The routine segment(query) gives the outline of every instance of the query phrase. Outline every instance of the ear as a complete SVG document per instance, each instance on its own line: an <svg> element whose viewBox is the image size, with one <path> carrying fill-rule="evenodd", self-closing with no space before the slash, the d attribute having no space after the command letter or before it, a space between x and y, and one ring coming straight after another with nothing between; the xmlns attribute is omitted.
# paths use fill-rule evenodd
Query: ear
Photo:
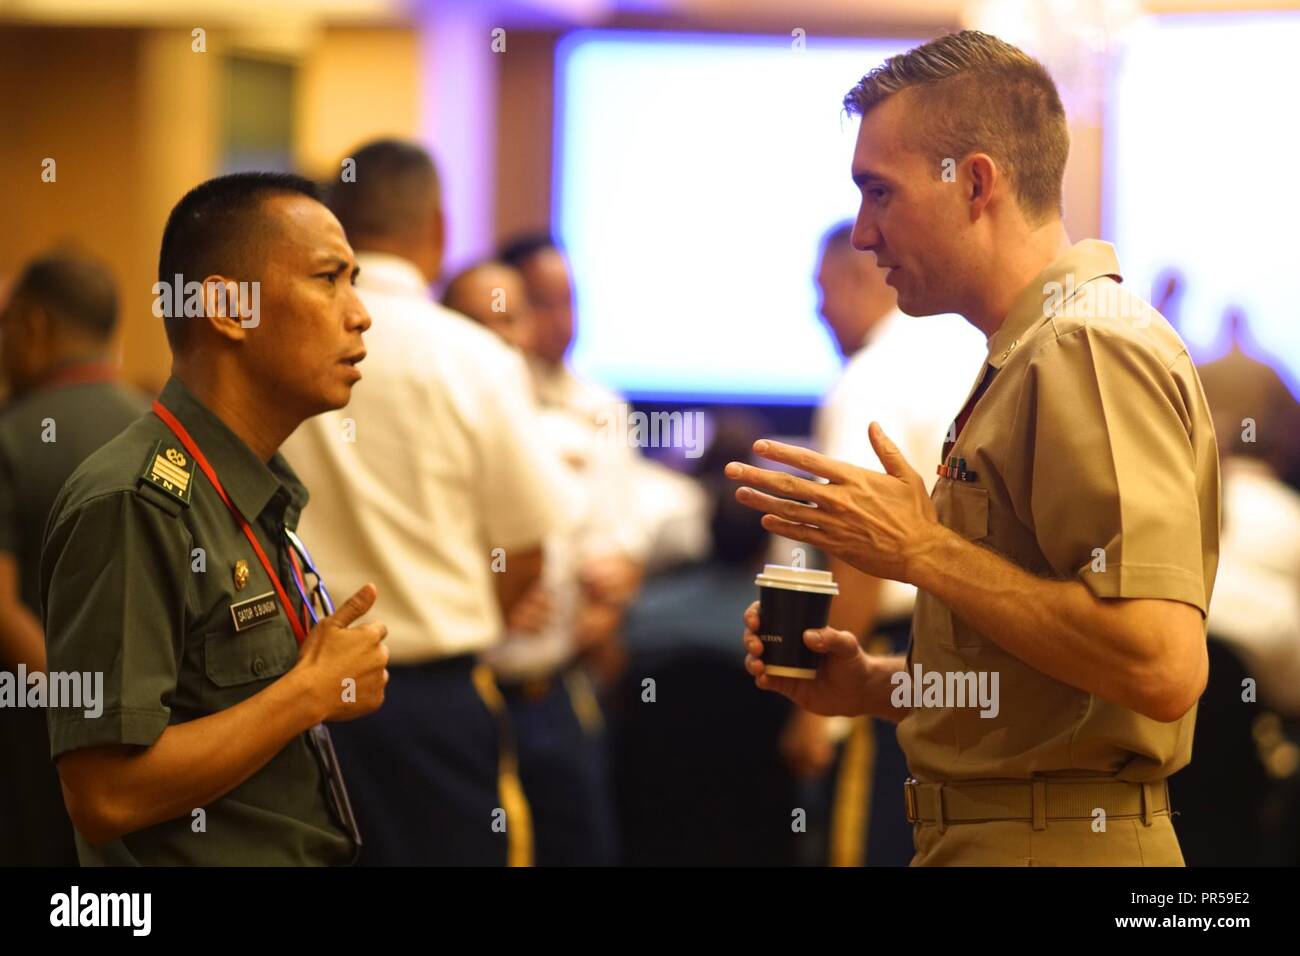
<svg viewBox="0 0 1300 956"><path fill-rule="evenodd" d="M203 280L203 320L209 328L228 341L239 342L245 340L247 328L242 320L242 313L250 308L249 293L245 291L249 285L221 275L210 275Z"/></svg>
<svg viewBox="0 0 1300 956"><path fill-rule="evenodd" d="M993 192L1001 178L1000 170L994 160L987 153L975 153L968 157L964 163L965 175L961 180L967 192L966 199L970 212L971 222L978 220L991 199Z"/></svg>

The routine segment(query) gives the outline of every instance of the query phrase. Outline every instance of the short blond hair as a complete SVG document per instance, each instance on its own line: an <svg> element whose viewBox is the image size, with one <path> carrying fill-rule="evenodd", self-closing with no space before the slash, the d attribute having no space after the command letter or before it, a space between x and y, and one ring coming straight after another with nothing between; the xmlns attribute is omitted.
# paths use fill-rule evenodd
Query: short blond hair
<svg viewBox="0 0 1300 956"><path fill-rule="evenodd" d="M851 115L865 115L887 98L906 89L912 89L923 116L913 137L921 139L920 148L939 164L948 157L959 161L974 152L985 152L1005 168L1023 213L1036 225L1062 213L1062 181L1070 145L1065 113L1056 86L1045 67L1017 47L980 31L966 30L941 37L890 58L864 76L844 98L844 107Z"/></svg>

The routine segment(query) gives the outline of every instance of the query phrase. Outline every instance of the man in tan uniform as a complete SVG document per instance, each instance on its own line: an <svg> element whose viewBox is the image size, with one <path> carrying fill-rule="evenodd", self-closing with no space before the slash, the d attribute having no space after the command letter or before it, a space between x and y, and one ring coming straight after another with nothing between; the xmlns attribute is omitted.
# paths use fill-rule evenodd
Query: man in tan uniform
<svg viewBox="0 0 1300 956"><path fill-rule="evenodd" d="M746 666L760 688L779 691L814 713L871 714L896 721L913 778L905 786L919 865L1182 865L1170 817L1165 779L1190 761L1195 709L1207 676L1204 620L1218 555L1219 470L1210 413L1184 345L1160 314L1124 288L1113 248L1093 239L1071 245L1060 220L1060 189L1068 143L1060 101L1047 71L1016 48L969 30L928 43L873 70L845 99L863 117L852 169L863 195L853 244L876 253L907 314L960 313L988 336L988 359L937 456L939 479L930 497L918 472L936 462L907 462L876 423L868 436L888 474L860 469L794 446L759 441L757 454L827 479L825 484L736 462L726 466L741 501L763 512L767 529L821 547L865 572L919 587L908 656L867 656L849 633L829 628L806 632L806 644L827 655L813 681L765 675L756 605L746 614Z"/></svg>

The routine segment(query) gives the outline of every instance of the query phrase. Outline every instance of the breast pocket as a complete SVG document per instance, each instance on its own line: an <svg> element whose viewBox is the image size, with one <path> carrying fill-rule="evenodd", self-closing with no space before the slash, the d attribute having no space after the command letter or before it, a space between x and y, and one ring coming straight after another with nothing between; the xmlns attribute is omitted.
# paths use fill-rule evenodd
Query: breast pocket
<svg viewBox="0 0 1300 956"><path fill-rule="evenodd" d="M287 672L297 660L297 643L282 615L273 620L238 632L231 625L207 635L204 641L204 667L208 680L219 688L229 688L273 679Z"/></svg>
<svg viewBox="0 0 1300 956"><path fill-rule="evenodd" d="M935 492L936 511L943 524L970 541L979 541L987 537L989 532L989 494L986 488L957 480L941 478ZM937 630L939 644L953 648L975 648L984 644L984 638L943 605L942 615L945 619Z"/></svg>

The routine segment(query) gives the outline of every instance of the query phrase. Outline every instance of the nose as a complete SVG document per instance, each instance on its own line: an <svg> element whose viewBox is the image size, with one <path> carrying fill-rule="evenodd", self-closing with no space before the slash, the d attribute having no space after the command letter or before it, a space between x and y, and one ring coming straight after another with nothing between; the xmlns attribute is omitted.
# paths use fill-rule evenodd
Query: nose
<svg viewBox="0 0 1300 956"><path fill-rule="evenodd" d="M371 327L372 321L368 312L354 288L351 293L351 299L347 307L345 326L349 331L354 330L364 333Z"/></svg>
<svg viewBox="0 0 1300 956"><path fill-rule="evenodd" d="M874 252L880 243L880 233L873 216L868 212L865 202L860 209L851 234L851 244L855 250L865 252Z"/></svg>

